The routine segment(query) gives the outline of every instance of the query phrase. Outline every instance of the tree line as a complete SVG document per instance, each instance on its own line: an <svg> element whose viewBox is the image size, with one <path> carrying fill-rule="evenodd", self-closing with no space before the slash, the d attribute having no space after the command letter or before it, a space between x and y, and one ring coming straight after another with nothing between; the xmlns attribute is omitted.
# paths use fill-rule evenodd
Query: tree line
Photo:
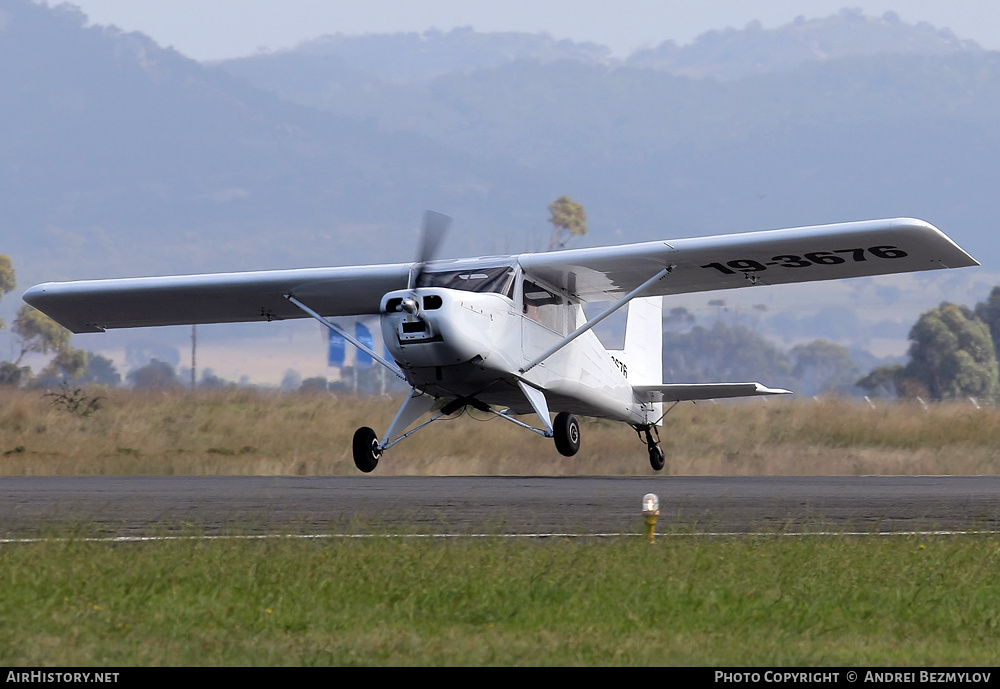
<svg viewBox="0 0 1000 689"><path fill-rule="evenodd" d="M770 386L789 388L802 395L833 394L843 396L861 395L854 384L862 370L848 349L842 345L823 339L799 344L785 350L759 334L751 326L724 321L720 316L711 325L697 324L695 316L682 306L663 312L663 377L665 381L699 383L745 381L758 381Z"/></svg>
<svg viewBox="0 0 1000 689"><path fill-rule="evenodd" d="M721 318L711 325L695 325L695 317L683 307L664 312L664 380L690 382L754 380L792 389L800 394L810 395L826 394L943 401L970 398L991 402L1000 395L1000 288L995 286L987 299L971 307L946 302L923 313L909 331L908 362L876 366L866 374L846 347L823 339L796 345L785 351L744 325L723 322Z"/></svg>

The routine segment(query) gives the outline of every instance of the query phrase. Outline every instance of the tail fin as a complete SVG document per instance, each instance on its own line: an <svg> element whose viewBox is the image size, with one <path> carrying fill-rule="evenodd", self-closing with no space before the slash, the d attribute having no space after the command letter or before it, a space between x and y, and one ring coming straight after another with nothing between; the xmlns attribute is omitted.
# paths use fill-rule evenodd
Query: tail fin
<svg viewBox="0 0 1000 689"><path fill-rule="evenodd" d="M662 348L663 344L662 325L662 297L634 298L628 305L624 349L620 352L614 352L625 366L627 379L632 386L662 386ZM647 400L646 423L653 423L662 417L663 402Z"/></svg>
<svg viewBox="0 0 1000 689"><path fill-rule="evenodd" d="M662 375L662 297L637 298L629 302L622 359L627 367L628 380L633 385L659 385L663 384Z"/></svg>

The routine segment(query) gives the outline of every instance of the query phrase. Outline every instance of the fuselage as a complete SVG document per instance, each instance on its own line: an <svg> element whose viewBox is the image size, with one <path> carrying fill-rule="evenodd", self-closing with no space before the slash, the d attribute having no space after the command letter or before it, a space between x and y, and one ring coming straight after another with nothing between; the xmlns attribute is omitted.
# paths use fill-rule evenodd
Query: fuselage
<svg viewBox="0 0 1000 689"><path fill-rule="evenodd" d="M380 305L383 342L413 388L444 398L470 397L521 414L531 413L531 406L518 385L519 380L544 392L551 412L561 411L634 423L644 423L648 410L635 400L626 372L590 330L534 367L522 372L526 365L586 321L581 303L553 288L523 277L516 266L474 265L427 272L418 287L386 293Z"/></svg>

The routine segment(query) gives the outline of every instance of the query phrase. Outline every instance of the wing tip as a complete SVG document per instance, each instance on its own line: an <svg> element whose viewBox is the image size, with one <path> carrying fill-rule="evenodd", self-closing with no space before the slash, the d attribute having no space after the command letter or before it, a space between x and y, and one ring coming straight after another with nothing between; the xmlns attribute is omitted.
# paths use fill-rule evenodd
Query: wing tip
<svg viewBox="0 0 1000 689"><path fill-rule="evenodd" d="M759 383L755 383L757 395L777 395L794 394L793 391L782 388L770 388Z"/></svg>

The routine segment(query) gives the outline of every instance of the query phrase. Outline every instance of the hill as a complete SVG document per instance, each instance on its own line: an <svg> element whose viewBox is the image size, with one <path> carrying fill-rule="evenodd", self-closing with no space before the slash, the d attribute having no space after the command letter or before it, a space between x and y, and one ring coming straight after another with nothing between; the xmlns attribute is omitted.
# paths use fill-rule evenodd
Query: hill
<svg viewBox="0 0 1000 689"><path fill-rule="evenodd" d="M221 69L293 102L351 118L377 122L385 131L414 132L466 153L543 172L584 202L593 216L596 242L718 232L900 214L921 216L937 222L971 250L988 256L995 247L990 219L979 211L990 197L989 183L996 171L1000 69L998 55L926 25L909 26L890 14L877 19L846 11L823 20L801 21L775 29L714 32L679 50L675 62L655 62L645 51L634 54L622 66L587 53L584 59L549 59L551 54L524 50L500 65L411 78L386 66L392 55L405 56L413 36L373 36L325 42L322 54L307 48L225 62ZM358 45L387 46L400 41L377 66L360 58ZM747 66L750 76L739 77L719 61L722 54ZM450 34L422 36L426 51L449 42ZM699 64L699 74L726 78L683 76L690 64Z"/></svg>
<svg viewBox="0 0 1000 689"><path fill-rule="evenodd" d="M923 22L913 25L902 22L896 13L889 11L878 17L865 16L859 9L845 9L830 17L808 20L801 16L790 24L770 30L763 30L759 22L751 22L742 30L729 29L708 32L689 45L679 46L674 41L666 41L654 48L637 51L626 60L628 66L659 69L675 74L699 78L710 77L722 80L731 80L792 69L809 62L818 62L865 55L944 55L956 53L983 53L983 49L973 41L962 40L946 29L940 29Z"/></svg>
<svg viewBox="0 0 1000 689"><path fill-rule="evenodd" d="M385 239L381 260L409 258L410 233L426 203L461 208L489 171L472 156L441 146L416 133L382 131L377 123L297 106L159 46L143 35L85 24L85 17L67 6L45 7L26 0L5 2L0 57L6 67L0 75L0 117L6 133L0 141L0 200L8 228L2 251L13 257L22 281L137 273L232 269L364 260L372 255L365 237L375 231Z"/></svg>
<svg viewBox="0 0 1000 689"><path fill-rule="evenodd" d="M138 34L95 25L73 8L5 0L0 28L0 122L0 201L7 229L0 252L13 257L21 288L43 280L409 260L421 210L439 209L457 218L444 253L461 255L541 249L547 241L546 205L566 193L588 208L591 245L902 215L922 217L938 225L983 261L987 270L895 280L890 287L869 280L788 294L758 290L724 296L731 314L754 307L753 327L771 338L831 337L847 345L901 352L915 315L945 298L969 304L985 297L998 269L993 210L1000 152L1000 56L932 27L850 13L764 30L757 26L708 34L689 46L640 52L621 62L601 46L554 40L544 35L482 34L469 30L411 35L321 38L293 50L211 65L199 64ZM698 299L683 302L705 323L720 313ZM6 318L17 305L11 298L2 304ZM834 319L820 314L832 306L841 309Z"/></svg>

